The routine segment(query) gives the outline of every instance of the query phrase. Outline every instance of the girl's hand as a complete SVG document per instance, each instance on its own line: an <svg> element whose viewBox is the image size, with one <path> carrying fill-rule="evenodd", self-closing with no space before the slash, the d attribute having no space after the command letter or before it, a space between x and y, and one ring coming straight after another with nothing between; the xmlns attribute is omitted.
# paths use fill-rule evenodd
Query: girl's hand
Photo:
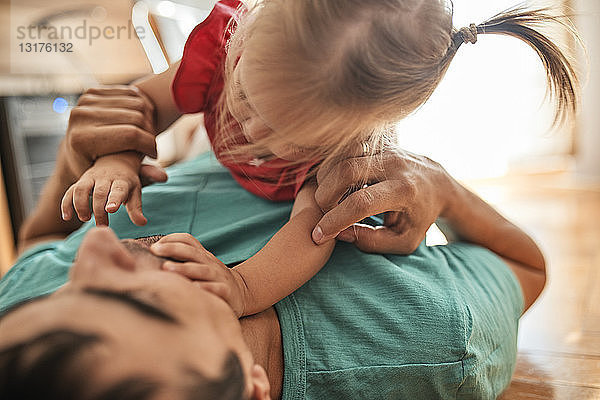
<svg viewBox="0 0 600 400"><path fill-rule="evenodd" d="M357 181L368 167L369 157L351 158L337 164L321 168L317 175L318 187L314 197L322 210L326 213L313 230L312 236L315 243L320 244L332 238L353 243L362 251L376 253L410 254L419 246L429 228L443 212L452 196L452 187L449 176L441 166L428 158L399 150L388 150L372 161L374 166L368 174L368 187L358 190L345 197L349 189L358 185ZM385 212L384 226L373 227L356 223L364 218Z"/></svg>
<svg viewBox="0 0 600 400"><path fill-rule="evenodd" d="M79 180L68 189L64 195L61 204L61 209L63 220L71 220L75 212L81 221L88 221L91 217L89 196L92 195L92 208L97 226L108 225L108 213L114 213L120 208L121 204L125 204L129 216L132 222L137 225L145 225L147 221L142 212L141 193L141 185L139 177L140 161L134 153L106 156L98 159L93 166L84 173Z"/></svg>
<svg viewBox="0 0 600 400"><path fill-rule="evenodd" d="M175 233L161 238L158 242L151 246L151 252L157 256L173 259L177 261L166 261L163 265L163 269L178 273L194 281L199 287L220 297L229 304L238 318L245 315L247 290L243 278L235 268L229 268L203 247L200 242L191 235L186 233Z"/></svg>
<svg viewBox="0 0 600 400"><path fill-rule="evenodd" d="M71 110L69 122L64 143L66 151L66 160L75 181L99 158L105 155L127 151L133 151L156 158L156 147L154 127L154 105L150 99L134 86L112 86L108 87L88 89L80 98L77 105ZM165 176L153 168L146 168L140 171L152 180L156 180L156 175Z"/></svg>

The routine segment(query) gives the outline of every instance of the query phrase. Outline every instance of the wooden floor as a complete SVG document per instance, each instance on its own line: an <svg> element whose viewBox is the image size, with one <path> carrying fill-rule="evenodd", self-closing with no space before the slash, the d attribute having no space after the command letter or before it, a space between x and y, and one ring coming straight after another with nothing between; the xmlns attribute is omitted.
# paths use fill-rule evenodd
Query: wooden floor
<svg viewBox="0 0 600 400"><path fill-rule="evenodd" d="M500 398L504 400L537 399L554 399L583 400L600 399L600 184L579 183L567 174L550 174L536 176L503 178L495 181L475 182L471 186L507 216L518 223L536 239L547 257L548 267L548 284L541 297L521 320L519 340L519 352L516 370L511 385Z"/></svg>

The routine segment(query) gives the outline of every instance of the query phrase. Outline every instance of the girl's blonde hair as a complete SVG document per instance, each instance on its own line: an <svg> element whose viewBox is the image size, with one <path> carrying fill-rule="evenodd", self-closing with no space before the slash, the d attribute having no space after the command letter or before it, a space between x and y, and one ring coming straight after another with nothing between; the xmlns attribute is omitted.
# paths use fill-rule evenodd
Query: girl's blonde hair
<svg viewBox="0 0 600 400"><path fill-rule="evenodd" d="M284 144L292 138L301 137L303 141L318 144L298 161L320 160L329 161L359 154L365 149L373 153L393 142L393 124L418 108L429 98L443 77L461 44L476 39L476 34L499 34L513 36L525 42L537 52L546 70L550 93L556 104L555 124L576 113L578 80L571 61L564 52L537 28L547 24L558 24L577 37L573 29L562 18L552 15L548 9L529 10L521 6L503 12L467 31L453 27L453 3L440 0L263 0L245 12L230 40L225 68L225 87L221 101L222 108L218 129L223 129L221 146L231 157L269 155L267 144ZM243 52L245 66L261 87L254 95L256 102L277 111L283 128L256 143L239 146L239 132L225 116L236 100L233 70Z"/></svg>

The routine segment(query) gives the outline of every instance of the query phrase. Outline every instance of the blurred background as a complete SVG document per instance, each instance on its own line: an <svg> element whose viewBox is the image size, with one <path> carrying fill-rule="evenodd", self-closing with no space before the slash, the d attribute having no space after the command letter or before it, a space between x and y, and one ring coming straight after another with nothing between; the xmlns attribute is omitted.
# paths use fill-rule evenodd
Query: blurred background
<svg viewBox="0 0 600 400"><path fill-rule="evenodd" d="M599 0L558 0L526 3L532 6L549 5L571 17L588 49L586 56L564 32L549 32L578 62L583 84L581 111L575 121L552 131L552 105L545 100L546 81L541 62L529 47L513 38L481 35L477 44L462 47L441 85L427 104L397 127L401 147L433 158L513 220L517 221L539 242L549 261L549 284L539 302L522 318L519 359L513 383L502 398L600 399L600 231L596 222L600 220L600 11ZM43 184L52 171L56 149L65 132L70 110L83 90L92 86L128 83L144 75L161 72L181 57L185 41L192 29L208 15L216 0L0 0L0 273L7 270L15 257L14 240L22 221L33 208ZM159 140L161 162L168 163L190 154L180 154L192 131L197 131L195 151L206 150L201 116L194 116L174 126ZM477 23L515 4L517 0L454 0L456 28ZM433 244L444 240L433 233L427 240Z"/></svg>

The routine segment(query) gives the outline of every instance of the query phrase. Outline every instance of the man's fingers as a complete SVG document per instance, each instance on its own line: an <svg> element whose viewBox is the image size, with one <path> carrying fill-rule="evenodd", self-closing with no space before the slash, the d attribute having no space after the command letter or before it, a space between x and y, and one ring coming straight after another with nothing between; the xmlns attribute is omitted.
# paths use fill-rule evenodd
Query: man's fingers
<svg viewBox="0 0 600 400"><path fill-rule="evenodd" d="M338 205L324 215L318 223L312 234L313 241L318 244L322 243L335 237L344 229L361 220L372 215L391 210L393 209L394 199L389 187L389 182L386 181L360 190L353 193Z"/></svg>
<svg viewBox="0 0 600 400"><path fill-rule="evenodd" d="M114 153L114 149L119 149L119 151L136 151L154 158L157 156L156 142L154 134L134 125L118 124L111 125L98 126L93 129L73 131L70 137L70 147L85 155L92 160L101 156Z"/></svg>
<svg viewBox="0 0 600 400"><path fill-rule="evenodd" d="M78 106L94 106L108 108L121 108L135 110L143 112L148 108L146 102L140 97L118 95L104 96L88 93L81 95L78 101Z"/></svg>
<svg viewBox="0 0 600 400"><path fill-rule="evenodd" d="M108 216L105 209L108 196L110 191L111 185L110 181L104 180L100 180L95 182L92 198L92 204L95 221L97 226L108 226Z"/></svg>
<svg viewBox="0 0 600 400"><path fill-rule="evenodd" d="M338 235L340 240L353 243L362 251L369 253L398 254L410 254L416 250L424 238L424 234L412 230L399 234L389 228L382 226L374 227L362 224L355 224L342 232Z"/></svg>
<svg viewBox="0 0 600 400"><path fill-rule="evenodd" d="M315 200L322 210L328 211L337 205L340 200L349 189L351 187L358 184L357 180L359 178L357 166L361 163L359 158L351 158L332 165L324 165L320 167L317 173L317 178L318 186L315 195Z"/></svg>
<svg viewBox="0 0 600 400"><path fill-rule="evenodd" d="M328 211L335 207L338 203L351 188L359 186L364 183L373 182L378 182L384 179L385 175L383 170L374 166L375 161L370 157L357 157L347 159L334 164L326 165L320 168L317 174L318 187L315 193L315 199L322 210Z"/></svg>
<svg viewBox="0 0 600 400"><path fill-rule="evenodd" d="M129 150L138 152L153 158L157 157L156 137L148 131L132 125L109 125L98 127L96 133L96 139L90 142L96 145L95 149L98 157L101 156L114 153L113 148L119 148L123 151ZM113 142L109 144L108 138Z"/></svg>
<svg viewBox="0 0 600 400"><path fill-rule="evenodd" d="M88 93L84 93L79 99L78 106L90 106L102 108L119 109L127 109L142 112L151 122L153 119L153 108L149 102L143 98L138 96L137 97L131 96L102 96Z"/></svg>
<svg viewBox="0 0 600 400"><path fill-rule="evenodd" d="M89 209L90 193L94 186L94 181L88 179L84 179L76 183L74 188L73 195L73 205L78 216L81 221L87 221L91 218L90 207Z"/></svg>
<svg viewBox="0 0 600 400"><path fill-rule="evenodd" d="M135 225L142 226L146 224L147 220L144 216L142 210L141 187L137 186L133 188L132 187L129 198L126 204L126 209L129 216L131 220Z"/></svg>
<svg viewBox="0 0 600 400"><path fill-rule="evenodd" d="M123 180L115 180L111 185L106 204L105 211L112 213L116 212L120 207L123 203L127 201L129 192L129 183Z"/></svg>
<svg viewBox="0 0 600 400"><path fill-rule="evenodd" d="M77 106L71 111L70 120L76 119L82 121L88 120L94 124L92 125L98 125L99 121L103 121L103 125L118 125L123 124L130 125L134 125L152 132L153 128L150 121L146 117L143 112L134 110L114 108L102 108L86 106Z"/></svg>
<svg viewBox="0 0 600 400"><path fill-rule="evenodd" d="M214 268L209 265L191 262L179 263L177 262L167 261L162 265L163 269L174 272L178 273L192 280L203 281L214 281L218 278L217 273Z"/></svg>
<svg viewBox="0 0 600 400"><path fill-rule="evenodd" d="M145 109L151 120L155 119L154 118L155 104L145 93L135 86L114 86L102 88L92 88L87 90L79 100L79 104L84 96L96 96L100 98L96 104L97 105L102 105L99 103L110 105L110 102L104 98L109 97L121 97L134 98L139 101L142 101Z"/></svg>
<svg viewBox="0 0 600 400"><path fill-rule="evenodd" d="M149 107L154 108L154 104L147 95L135 86L129 85L112 85L109 87L104 87L90 88L84 93L87 94L105 96L125 96L138 97L143 99L147 103Z"/></svg>
<svg viewBox="0 0 600 400"><path fill-rule="evenodd" d="M136 97L140 95L140 91L130 86L121 86L115 85L108 87L103 87L91 88L86 90L86 94L89 94L105 96L129 96Z"/></svg>

